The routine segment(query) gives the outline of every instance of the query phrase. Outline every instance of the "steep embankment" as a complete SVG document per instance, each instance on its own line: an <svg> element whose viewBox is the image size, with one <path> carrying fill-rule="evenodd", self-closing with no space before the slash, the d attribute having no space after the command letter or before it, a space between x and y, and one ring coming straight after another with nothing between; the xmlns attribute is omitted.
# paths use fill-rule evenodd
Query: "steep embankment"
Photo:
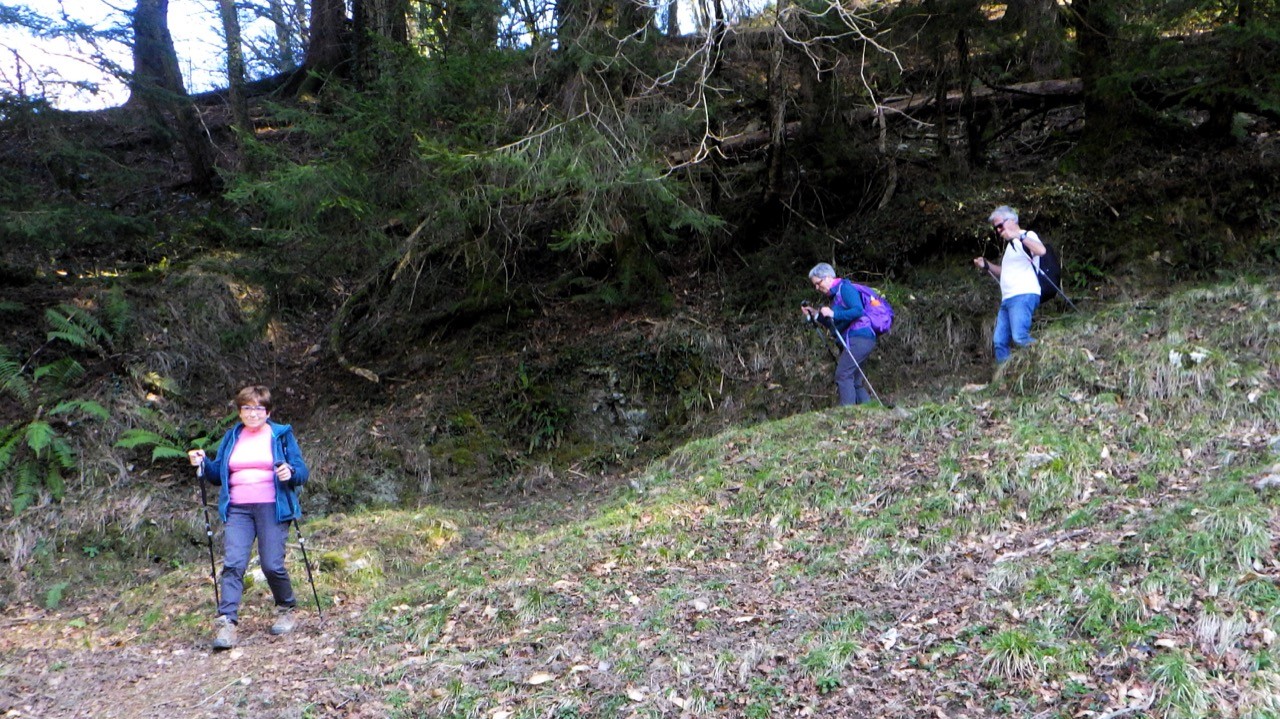
<svg viewBox="0 0 1280 719"><path fill-rule="evenodd" d="M252 596L243 647L221 656L206 651L208 589L197 566L184 566L113 601L59 614L36 612L9 622L4 635L4 695L11 710L26 716L141 716L159 710L181 716L700 716L1274 716L1279 707L1280 564L1275 556L1280 452L1280 283L1207 288L1063 318L992 383L940 402L886 409L831 410L730 431L683 447L634 478L622 493L546 496L527 506L489 506L472 515L397 512L327 517L309 525L326 623L309 616L300 634L277 640L265 635L265 589Z"/></svg>

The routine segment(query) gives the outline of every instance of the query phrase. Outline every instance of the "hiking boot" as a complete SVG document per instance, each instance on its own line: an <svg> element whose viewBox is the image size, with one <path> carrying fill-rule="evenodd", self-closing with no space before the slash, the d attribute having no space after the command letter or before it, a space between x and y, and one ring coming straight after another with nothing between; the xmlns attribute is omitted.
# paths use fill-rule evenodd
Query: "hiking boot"
<svg viewBox="0 0 1280 719"><path fill-rule="evenodd" d="M271 635L281 635L291 633L296 626L296 621L292 607L278 607L275 621L270 630Z"/></svg>
<svg viewBox="0 0 1280 719"><path fill-rule="evenodd" d="M217 632L212 644L213 650L225 650L234 647L236 643L236 625L225 615L221 615L217 617L215 624Z"/></svg>

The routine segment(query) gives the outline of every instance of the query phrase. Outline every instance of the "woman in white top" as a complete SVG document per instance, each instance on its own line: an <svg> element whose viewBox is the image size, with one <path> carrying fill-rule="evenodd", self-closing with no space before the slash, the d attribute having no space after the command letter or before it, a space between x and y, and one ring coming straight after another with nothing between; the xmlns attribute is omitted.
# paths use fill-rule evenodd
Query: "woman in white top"
<svg viewBox="0 0 1280 719"><path fill-rule="evenodd" d="M1017 213L1007 205L995 209L988 219L997 235L1006 242L1001 264L990 263L981 256L973 260L976 267L987 272L1000 283L1002 298L993 337L993 346L997 364L1003 363L1011 355L1011 345L1025 346L1034 342L1030 330L1033 315L1039 304L1041 291L1035 262L1046 253L1046 248L1035 233L1020 229Z"/></svg>

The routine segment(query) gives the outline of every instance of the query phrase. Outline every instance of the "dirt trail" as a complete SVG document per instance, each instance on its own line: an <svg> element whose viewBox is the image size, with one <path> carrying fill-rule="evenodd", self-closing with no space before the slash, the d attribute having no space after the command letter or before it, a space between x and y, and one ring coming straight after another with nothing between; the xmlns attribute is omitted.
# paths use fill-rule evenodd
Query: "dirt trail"
<svg viewBox="0 0 1280 719"><path fill-rule="evenodd" d="M21 617L5 621L0 639L0 716L47 719L127 719L151 717L216 718L250 716L262 719L286 718L386 716L387 707L365 700L361 677L335 677L334 667L354 659L345 652L361 650L358 645L342 642L358 612L348 608L346 614L327 614L321 626L313 612L306 612L296 633L279 637L269 635L269 618L247 618L241 622L239 646L229 651L214 652L209 649L210 629L192 626L183 638L147 642L83 627L85 614L78 612L33 612L28 608Z"/></svg>

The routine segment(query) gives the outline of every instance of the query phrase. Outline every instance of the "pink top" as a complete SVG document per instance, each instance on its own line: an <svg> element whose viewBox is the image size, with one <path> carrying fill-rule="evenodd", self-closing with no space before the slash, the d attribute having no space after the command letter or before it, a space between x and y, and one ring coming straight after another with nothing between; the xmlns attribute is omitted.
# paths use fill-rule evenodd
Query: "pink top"
<svg viewBox="0 0 1280 719"><path fill-rule="evenodd" d="M228 462L230 474L230 504L238 505L275 502L275 476L273 464L272 435L270 428L265 425L255 430L244 428L237 439Z"/></svg>

